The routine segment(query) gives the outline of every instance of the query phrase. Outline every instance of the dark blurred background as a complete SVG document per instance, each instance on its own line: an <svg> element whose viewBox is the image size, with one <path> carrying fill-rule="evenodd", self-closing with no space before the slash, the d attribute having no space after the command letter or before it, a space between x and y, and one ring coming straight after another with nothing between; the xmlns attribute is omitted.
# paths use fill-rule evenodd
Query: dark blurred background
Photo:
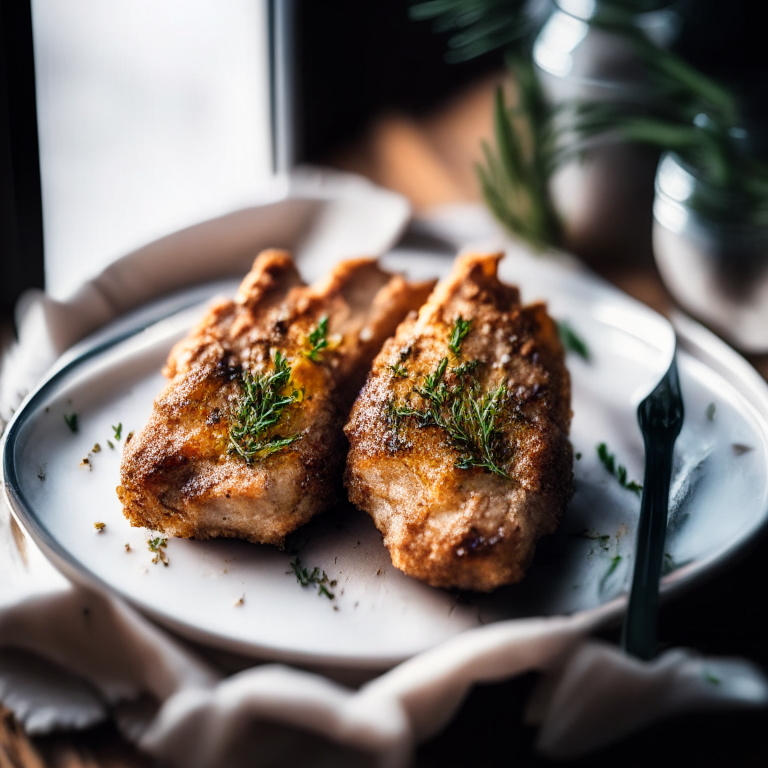
<svg viewBox="0 0 768 768"><path fill-rule="evenodd" d="M446 35L433 34L431 22L414 22L409 16L409 0L380 2L292 0L278 4L271 2L272 20L279 12L291 22L272 33L284 38L279 42L294 62L290 97L293 134L292 158L293 162L333 163L366 134L372 123L381 115L395 114L418 118L426 116L474 82L504 68L501 54L497 52L457 65L445 62ZM32 9L30 0L0 0L0 200L0 311L8 315L21 290L44 285L41 197L36 128ZM744 0L697 0L689 3L683 32L678 41L678 49L696 67L729 83L743 98L744 117L752 123L766 123L768 48L765 44L761 3Z"/></svg>

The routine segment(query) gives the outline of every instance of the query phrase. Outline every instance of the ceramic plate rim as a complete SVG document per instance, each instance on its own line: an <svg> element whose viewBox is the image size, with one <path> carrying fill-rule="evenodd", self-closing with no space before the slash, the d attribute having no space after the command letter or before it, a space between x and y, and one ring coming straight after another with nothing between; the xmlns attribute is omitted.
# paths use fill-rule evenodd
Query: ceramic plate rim
<svg viewBox="0 0 768 768"><path fill-rule="evenodd" d="M77 345L57 362L43 380L25 399L7 426L3 438L0 465L0 477L14 517L56 568L75 583L124 600L146 617L186 638L209 646L255 658L309 664L372 670L389 668L409 657L380 655L375 657L325 653L307 654L257 642L244 642L168 616L107 583L74 555L45 528L21 490L14 460L16 440L24 424L36 411L36 404L45 399L48 390L69 372L87 360L144 331L156 324L200 302L199 298L180 303L177 297L172 309L161 309L171 301L159 301L160 310L128 327L118 321L119 329L111 334L99 333ZM679 347L718 373L748 402L768 435L768 384L746 360L712 332L678 312L673 318ZM759 523L746 531L726 549L693 561L663 578L661 585L662 599L668 600L714 576L742 553L754 546L758 539L768 531L768 510L764 510ZM606 603L567 615L574 617L598 616L600 624L613 623L623 615L628 595L622 594ZM579 280L613 292L622 293L595 275L579 274ZM623 299L635 302L631 297L621 294Z"/></svg>

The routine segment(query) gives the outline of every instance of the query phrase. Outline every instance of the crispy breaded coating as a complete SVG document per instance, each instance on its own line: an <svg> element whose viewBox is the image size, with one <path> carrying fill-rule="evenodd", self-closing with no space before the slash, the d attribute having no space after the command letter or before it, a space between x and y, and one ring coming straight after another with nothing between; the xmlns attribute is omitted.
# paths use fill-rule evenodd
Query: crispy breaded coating
<svg viewBox="0 0 768 768"><path fill-rule="evenodd" d="M169 383L156 399L149 421L125 446L118 494L131 525L155 529L171 536L204 538L224 536L280 545L286 536L337 500L347 445L341 427L377 352L407 313L423 303L433 284L413 284L380 269L373 259L343 261L325 278L311 287L304 285L289 253L273 250L260 253L234 300L218 300L189 335L172 349L164 371Z"/></svg>
<svg viewBox="0 0 768 768"><path fill-rule="evenodd" d="M501 255L469 255L459 258L450 276L439 284L418 314L407 318L377 356L367 382L354 404L345 431L350 443L345 480L351 502L372 515L397 568L434 586L486 591L521 580L531 562L538 539L555 531L573 492L572 449L568 436L570 421L570 380L557 330L543 303L521 306L518 289L500 283L496 270Z"/></svg>

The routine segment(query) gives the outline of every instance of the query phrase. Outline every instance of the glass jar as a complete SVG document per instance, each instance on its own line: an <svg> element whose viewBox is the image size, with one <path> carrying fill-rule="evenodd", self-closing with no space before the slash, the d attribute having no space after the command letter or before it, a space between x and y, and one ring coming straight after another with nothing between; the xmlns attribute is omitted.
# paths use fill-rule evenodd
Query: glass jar
<svg viewBox="0 0 768 768"><path fill-rule="evenodd" d="M758 202L741 191L712 185L674 153L666 153L659 164L655 186L653 241L655 260L666 287L683 308L712 327L734 345L747 352L760 353L768 351L768 201Z"/></svg>
<svg viewBox="0 0 768 768"><path fill-rule="evenodd" d="M602 20L639 29L655 44L666 48L675 41L682 27L683 2L666 0L625 0L619 3L606 0L556 0L554 10L540 31L534 44L533 57L543 89L553 105L563 105L571 102L616 100L642 102L654 97L632 43L625 36L601 28ZM556 206L564 221L567 246L591 261L620 258L637 262L651 260L651 241L653 185L659 151L651 148L627 144L607 136L585 143L579 159L564 165L553 177L552 191Z"/></svg>

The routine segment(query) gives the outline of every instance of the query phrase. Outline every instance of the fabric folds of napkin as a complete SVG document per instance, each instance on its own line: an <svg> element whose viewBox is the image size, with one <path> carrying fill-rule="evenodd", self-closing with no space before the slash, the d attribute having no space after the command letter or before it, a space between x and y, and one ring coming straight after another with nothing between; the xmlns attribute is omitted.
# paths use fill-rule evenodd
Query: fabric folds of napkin
<svg viewBox="0 0 768 768"><path fill-rule="evenodd" d="M506 621L470 630L354 688L334 681L327 675L277 664L256 665L231 673L212 656L159 628L117 598L70 583L47 560L11 516L4 496L0 501L0 699L33 735L61 728L85 728L110 717L139 748L171 764L190 768L285 765L405 767L417 743L439 732L448 723L474 683L500 681L533 669L543 672L526 714L529 722L540 725L538 748L551 757L565 758L586 753L668 714L716 707L768 705L768 682L760 670L744 661L702 659L692 652L674 649L649 664L630 659L614 647L588 639L591 632L618 614L617 602L573 616ZM0 414L6 416L68 346L123 313L162 294L199 282L245 272L256 251L265 246L291 247L308 278L315 277L340 257L383 254L396 243L411 216L407 201L355 177L306 170L293 176L273 199L219 220L214 227L190 228L128 255L95 277L67 301L56 301L40 293L28 295L19 307L19 342L4 363L0 380ZM442 235L460 246L467 236L452 216ZM478 221L476 208L464 220ZM208 259L213 249L221 258Z"/></svg>

